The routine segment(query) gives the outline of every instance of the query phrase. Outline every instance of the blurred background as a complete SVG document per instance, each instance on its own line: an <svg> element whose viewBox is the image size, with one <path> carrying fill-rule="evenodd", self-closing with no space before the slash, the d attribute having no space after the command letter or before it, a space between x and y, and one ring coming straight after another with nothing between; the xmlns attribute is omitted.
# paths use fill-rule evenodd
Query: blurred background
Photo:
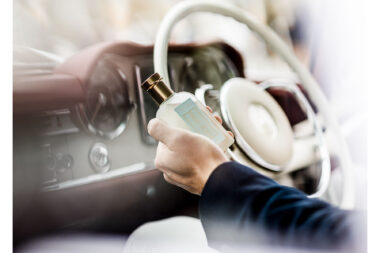
<svg viewBox="0 0 380 253"><path fill-rule="evenodd" d="M179 0L164 0L160 1L150 0L139 1L135 0L113 0L109 1L99 0L78 0L59 1L33 0L29 1L17 0L14 4L14 45L23 45L50 52L65 58L92 44L102 41L127 40L142 44L150 45L154 43L155 35L161 20L170 7L176 4ZM231 19L211 14L194 14L177 24L172 34L172 43L180 43L196 41L201 42L213 40L222 40L233 46L243 53L247 61L246 71L253 76L264 78L275 71L284 75L288 76L290 72L282 62L278 60L268 51L263 43L244 26ZM272 26L291 46L293 37L298 45L301 34L290 34L300 32L301 27L296 27L299 16L297 13L301 7L301 1L294 0L269 1L265 0L239 0L230 1L254 14L259 20ZM307 59L305 50L299 50L300 57ZM268 60L268 56L272 56L270 64L266 64ZM275 63L276 70L272 69Z"/></svg>
<svg viewBox="0 0 380 253"><path fill-rule="evenodd" d="M362 51L364 46L361 28L364 23L360 1L333 1L319 0L313 1L291 0L230 0L235 4L243 8L274 29L294 50L299 58L308 65L330 102L331 108L337 116L348 144L361 188L357 191L360 195L358 206L366 206L365 190L367 158L367 89L364 72L365 68ZM26 47L44 51L57 61L62 61L84 48L99 42L106 41L128 40L141 44L152 45L161 20L170 7L176 4L178 0L59 0L54 1L44 0L15 0L13 7L13 24L14 66L28 64L37 60L24 52ZM259 81L272 77L284 77L298 79L281 59L277 56L256 36L244 26L231 19L211 14L194 14L180 22L175 28L172 34L171 43L225 41L241 53L245 61L245 73L248 78Z"/></svg>

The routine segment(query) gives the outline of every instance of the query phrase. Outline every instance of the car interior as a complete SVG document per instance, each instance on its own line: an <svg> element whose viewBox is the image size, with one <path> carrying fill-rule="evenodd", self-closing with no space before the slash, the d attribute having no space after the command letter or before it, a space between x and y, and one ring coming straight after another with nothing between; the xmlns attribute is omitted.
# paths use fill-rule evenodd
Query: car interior
<svg viewBox="0 0 380 253"><path fill-rule="evenodd" d="M293 67L292 78L284 79L282 75L272 75L275 79L253 74L246 69L253 63L233 43L220 39L212 39L204 41L176 42L157 44L165 29L158 31L157 42L141 43L127 39L103 40L89 43L67 56L59 58L54 53L31 46L14 45L13 86L13 246L16 250L31 241L53 235L84 233L116 235L130 235L139 227L149 222L180 216L199 218L198 209L199 196L192 194L165 181L161 172L155 168L154 160L158 143L147 132L147 123L156 116L158 105L141 87L142 83L157 70L158 55L161 45L167 57L167 65L160 63L161 72L167 71L167 81L175 92L186 91L194 94L201 103L210 107L214 113L223 119L223 126L235 134L235 142L229 149L230 159L245 164L285 185L297 188L311 197L317 197L335 205L350 209L355 206L354 179L352 169L346 166L346 147L340 146L339 138L324 101L318 97L312 88L315 82L309 79L309 75ZM274 109L256 102L248 109L228 109L247 93L251 92L251 86L257 87L276 104ZM277 33L285 45L290 45L299 54L295 26L287 27L290 37L286 37L274 22L267 26ZM260 47L258 51L267 53L271 57L282 49ZM257 130L257 136L249 135L255 128L251 125L250 116L265 131ZM236 90L227 82L245 79L240 91ZM284 141L271 142L267 135L286 136ZM279 150L276 156L268 155L265 145L270 145L272 150ZM38 8L17 2L15 8ZM266 33L257 28L264 41L269 42ZM209 6L196 3L206 10L216 11ZM195 7L181 3L183 10ZM289 135L283 134L285 125L290 129Z"/></svg>

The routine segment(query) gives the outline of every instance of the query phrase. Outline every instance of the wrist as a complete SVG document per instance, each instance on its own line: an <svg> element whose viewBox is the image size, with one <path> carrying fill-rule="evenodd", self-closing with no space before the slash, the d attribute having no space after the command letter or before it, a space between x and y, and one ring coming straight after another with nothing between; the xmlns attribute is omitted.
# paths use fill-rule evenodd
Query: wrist
<svg viewBox="0 0 380 253"><path fill-rule="evenodd" d="M211 159L211 160L210 164L205 167L209 169L205 170L204 176L202 182L201 188L199 192L199 194L200 196L202 192L204 187L209 179L214 170L224 163L229 162L228 158L223 154L222 156L217 158L218 159Z"/></svg>

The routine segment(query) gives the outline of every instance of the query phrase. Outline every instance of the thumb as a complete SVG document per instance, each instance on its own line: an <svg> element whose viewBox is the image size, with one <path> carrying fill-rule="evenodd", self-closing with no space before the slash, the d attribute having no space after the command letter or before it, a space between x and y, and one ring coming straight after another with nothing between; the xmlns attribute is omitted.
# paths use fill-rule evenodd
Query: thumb
<svg viewBox="0 0 380 253"><path fill-rule="evenodd" d="M149 134L155 139L160 142L164 143L167 147L172 148L175 146L175 143L179 136L186 134L184 130L177 128L172 127L168 125L162 121L156 118L150 120L147 127L148 131Z"/></svg>

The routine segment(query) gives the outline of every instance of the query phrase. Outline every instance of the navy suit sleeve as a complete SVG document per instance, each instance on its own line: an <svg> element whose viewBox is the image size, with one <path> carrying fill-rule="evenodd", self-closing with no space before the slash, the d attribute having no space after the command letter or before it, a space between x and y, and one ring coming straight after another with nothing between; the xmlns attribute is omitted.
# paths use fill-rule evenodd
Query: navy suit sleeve
<svg viewBox="0 0 380 253"><path fill-rule="evenodd" d="M321 200L308 198L305 194L293 188L280 185L273 180L256 172L252 169L235 162L228 162L221 165L214 170L204 188L200 200L200 218L208 239L209 246L218 248L217 244L232 242L241 244L262 243L274 245L290 245L324 248L339 247L350 242L352 224L349 211L339 209Z"/></svg>

